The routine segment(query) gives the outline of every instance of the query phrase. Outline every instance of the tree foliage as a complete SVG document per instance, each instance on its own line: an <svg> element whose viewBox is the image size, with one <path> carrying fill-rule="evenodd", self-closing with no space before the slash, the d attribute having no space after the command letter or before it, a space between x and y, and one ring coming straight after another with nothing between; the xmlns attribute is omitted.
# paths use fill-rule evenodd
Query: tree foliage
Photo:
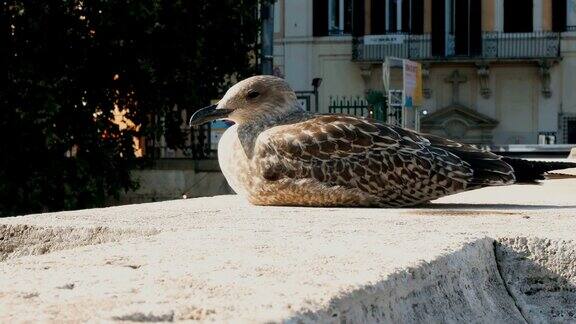
<svg viewBox="0 0 576 324"><path fill-rule="evenodd" d="M134 186L128 172L135 164L134 137L145 135L149 137L159 130L151 127L150 118L156 114L186 108L199 107L218 97L235 77L244 77L255 73L258 29L258 0L181 1L139 0L114 1L110 0L28 0L3 2L0 13L0 68L2 73L0 83L0 215L101 206L107 198ZM172 129L171 144L179 145L178 129Z"/></svg>

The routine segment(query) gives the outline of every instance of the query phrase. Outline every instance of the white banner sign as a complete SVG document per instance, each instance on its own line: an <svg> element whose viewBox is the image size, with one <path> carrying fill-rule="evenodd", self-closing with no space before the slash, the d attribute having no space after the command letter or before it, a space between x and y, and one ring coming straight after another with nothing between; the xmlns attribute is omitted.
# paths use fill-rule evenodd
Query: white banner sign
<svg viewBox="0 0 576 324"><path fill-rule="evenodd" d="M364 36L364 45L385 45L400 44L404 43L405 35L366 35L368 36Z"/></svg>
<svg viewBox="0 0 576 324"><path fill-rule="evenodd" d="M405 59L403 62L403 106L411 108L417 106L421 106L423 102L422 93L422 83L421 66L419 63Z"/></svg>

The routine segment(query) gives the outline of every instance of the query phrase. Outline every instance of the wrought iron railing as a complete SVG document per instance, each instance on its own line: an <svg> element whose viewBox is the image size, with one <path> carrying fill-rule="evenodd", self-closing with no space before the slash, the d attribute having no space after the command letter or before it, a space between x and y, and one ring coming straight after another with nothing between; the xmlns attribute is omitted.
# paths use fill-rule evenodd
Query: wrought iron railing
<svg viewBox="0 0 576 324"><path fill-rule="evenodd" d="M419 60L480 58L495 59L522 59L545 58L555 58L560 56L560 33L551 32L514 33L492 32L483 32L482 37L482 50L477 53L463 54L459 53L454 54L454 48L446 50L449 54L438 56L432 55L432 42L430 34L421 35L393 34L378 36L365 36L354 39L352 55L354 61L375 62L380 62L389 56ZM449 42L453 47L454 42Z"/></svg>
<svg viewBox="0 0 576 324"><path fill-rule="evenodd" d="M152 118L151 133L146 137L145 157L153 159L192 159L199 160L216 158L216 143L212 143L212 131L210 123L201 126L190 128L188 125L188 115L185 109L170 116L155 116Z"/></svg>
<svg viewBox="0 0 576 324"><path fill-rule="evenodd" d="M560 53L560 34L555 32L512 33L490 32L485 32L483 35L483 47L482 56L488 58L550 58L559 57Z"/></svg>
<svg viewBox="0 0 576 324"><path fill-rule="evenodd" d="M370 110L368 104L364 98L358 97L334 97L330 96L329 113L338 113L366 117L370 117Z"/></svg>
<svg viewBox="0 0 576 324"><path fill-rule="evenodd" d="M377 104L369 104L365 98L359 97L343 97L330 97L329 109L329 113L345 114L376 119L380 121L386 121L386 114L385 103Z"/></svg>
<svg viewBox="0 0 576 324"><path fill-rule="evenodd" d="M425 35L412 35L400 33L394 33L396 34L382 35L384 37L389 36L383 44L379 43L379 36L373 36L359 37L353 44L353 59L359 61L382 61L385 57L389 56L401 58L426 59L432 57L431 48L431 38L429 34Z"/></svg>

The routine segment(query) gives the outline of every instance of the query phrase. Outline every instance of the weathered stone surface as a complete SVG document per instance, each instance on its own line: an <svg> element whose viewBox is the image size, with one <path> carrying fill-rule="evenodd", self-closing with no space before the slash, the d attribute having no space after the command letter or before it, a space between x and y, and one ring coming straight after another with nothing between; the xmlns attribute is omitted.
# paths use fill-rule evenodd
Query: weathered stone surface
<svg viewBox="0 0 576 324"><path fill-rule="evenodd" d="M574 149L571 149L571 151L568 157L568 159L575 160L576 160L576 148L572 148Z"/></svg>
<svg viewBox="0 0 576 324"><path fill-rule="evenodd" d="M516 237L518 238L501 238L497 244L496 255L504 281L519 308L529 323L576 322L576 245L574 241L555 240L536 238Z"/></svg>
<svg viewBox="0 0 576 324"><path fill-rule="evenodd" d="M123 321L175 321L186 320L242 322L341 322L518 322L574 321L576 256L573 242L576 238L576 180L552 180L540 186L516 186L484 189L445 198L428 207L409 209L359 209L262 207L252 206L233 195L0 219L0 322Z"/></svg>

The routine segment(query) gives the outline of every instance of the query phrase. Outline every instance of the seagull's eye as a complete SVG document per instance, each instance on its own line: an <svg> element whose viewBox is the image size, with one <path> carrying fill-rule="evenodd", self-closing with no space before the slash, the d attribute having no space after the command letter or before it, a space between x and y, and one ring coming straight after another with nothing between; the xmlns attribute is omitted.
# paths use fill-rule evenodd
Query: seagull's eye
<svg viewBox="0 0 576 324"><path fill-rule="evenodd" d="M247 94L247 98L249 99L253 99L257 98L260 94L259 92L255 91L251 91Z"/></svg>

